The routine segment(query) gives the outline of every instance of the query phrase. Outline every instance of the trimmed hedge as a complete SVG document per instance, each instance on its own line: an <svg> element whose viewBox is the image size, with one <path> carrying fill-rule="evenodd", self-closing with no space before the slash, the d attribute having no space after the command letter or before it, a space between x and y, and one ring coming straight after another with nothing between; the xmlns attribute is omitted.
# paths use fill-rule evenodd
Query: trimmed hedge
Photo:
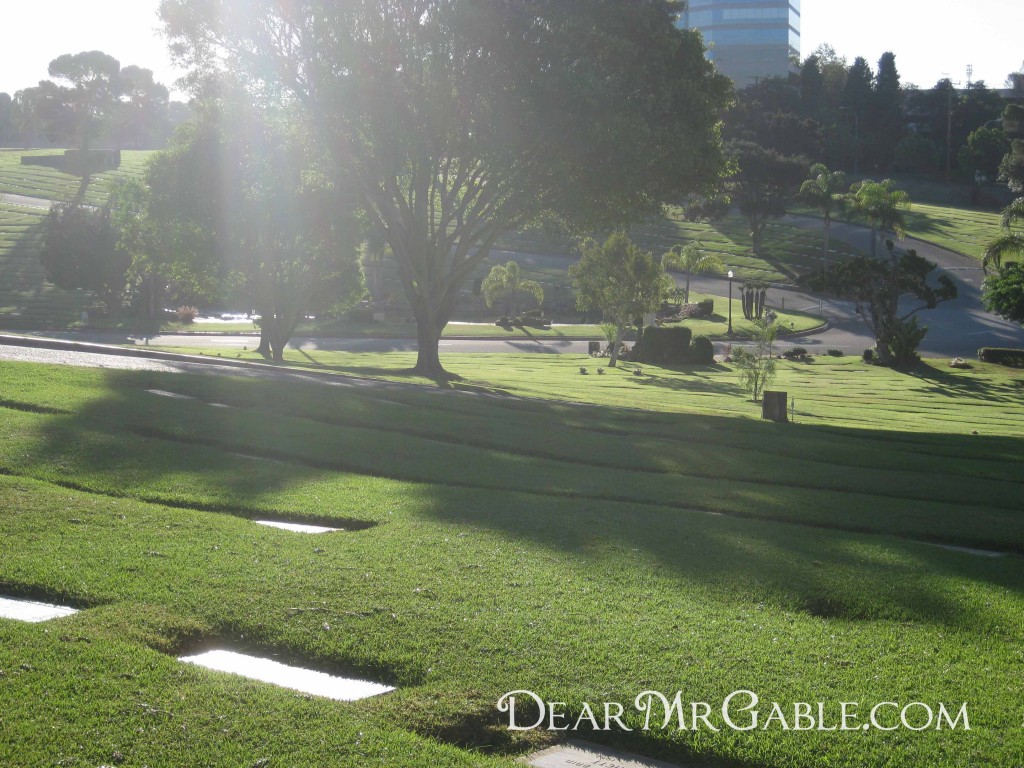
<svg viewBox="0 0 1024 768"><path fill-rule="evenodd" d="M669 327L647 326L636 346L634 360L657 365L710 364L714 359L714 350L712 342L705 336L692 337L692 330L686 327L676 326Z"/></svg>
<svg viewBox="0 0 1024 768"><path fill-rule="evenodd" d="M638 344L637 359L642 362L660 365L675 365L687 363L692 333L690 328L681 326L669 327L648 326L644 330Z"/></svg>
<svg viewBox="0 0 1024 768"><path fill-rule="evenodd" d="M1024 367L1024 349L983 347L978 350L978 357L981 361L1013 367Z"/></svg>
<svg viewBox="0 0 1024 768"><path fill-rule="evenodd" d="M714 362L714 348L710 339L702 334L693 338L690 349L690 362L697 364L706 365Z"/></svg>

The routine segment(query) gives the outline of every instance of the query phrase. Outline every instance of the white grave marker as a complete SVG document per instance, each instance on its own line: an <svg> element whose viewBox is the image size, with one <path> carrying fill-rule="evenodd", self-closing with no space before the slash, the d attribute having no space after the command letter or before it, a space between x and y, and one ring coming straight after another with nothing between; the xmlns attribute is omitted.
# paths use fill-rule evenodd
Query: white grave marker
<svg viewBox="0 0 1024 768"><path fill-rule="evenodd" d="M46 621L71 615L77 613L77 609L32 601L0 597L0 618L5 618L34 623Z"/></svg>
<svg viewBox="0 0 1024 768"><path fill-rule="evenodd" d="M181 657L180 661L213 670L230 673L310 694L341 701L352 701L389 692L395 688L376 683L340 677L317 671L291 666L271 660L223 650L215 650L192 656Z"/></svg>
<svg viewBox="0 0 1024 768"><path fill-rule="evenodd" d="M550 748L534 754L526 758L527 764L539 768L681 768L679 766L623 753L603 747L579 741L570 741L565 744Z"/></svg>

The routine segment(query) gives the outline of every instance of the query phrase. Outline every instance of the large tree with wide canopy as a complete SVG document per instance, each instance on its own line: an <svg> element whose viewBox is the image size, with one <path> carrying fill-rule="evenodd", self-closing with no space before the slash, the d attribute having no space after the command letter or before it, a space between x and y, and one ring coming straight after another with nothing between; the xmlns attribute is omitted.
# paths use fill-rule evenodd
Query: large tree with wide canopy
<svg viewBox="0 0 1024 768"><path fill-rule="evenodd" d="M577 228L610 228L658 211L662 203L705 188L721 171L719 116L730 98L731 86L706 60L698 34L674 26L680 3L662 0L162 0L161 13L176 56L196 73L229 66L254 88L292 104L312 123L340 182L355 187L371 220L381 224L418 326L418 372L443 375L436 344L455 307L459 290L500 234L550 216Z"/></svg>

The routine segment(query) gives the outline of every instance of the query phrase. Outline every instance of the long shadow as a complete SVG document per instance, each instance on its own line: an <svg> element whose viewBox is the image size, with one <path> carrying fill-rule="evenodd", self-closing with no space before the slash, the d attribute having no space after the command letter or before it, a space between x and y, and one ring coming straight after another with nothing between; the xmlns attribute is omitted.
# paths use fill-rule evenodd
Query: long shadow
<svg viewBox="0 0 1024 768"><path fill-rule="evenodd" d="M1020 404L1024 379L996 382L983 378L961 375L923 364L913 366L895 370L909 377L916 378L929 383L921 391L931 394L947 397L970 397L994 402Z"/></svg>
<svg viewBox="0 0 1024 768"><path fill-rule="evenodd" d="M0 256L0 293L6 294L4 303L12 307L14 311L0 316L3 325L12 328L46 329L64 327L77 318L80 308L81 300L76 293L59 289L46 281L45 272L39 259L40 247L45 225L45 214L21 233L5 255Z"/></svg>
<svg viewBox="0 0 1024 768"><path fill-rule="evenodd" d="M168 374L108 373L106 395L86 402L72 416L38 415L38 439L25 439L23 465L12 470L86 490L212 511L271 510L327 521L331 517L310 507L302 489L316 486L319 502L340 515L360 507L359 486L344 478L364 475L394 482L395 499L419 498L418 515L449 525L495 530L503 537L594 561L634 550L646 554L663 570L688 583L728 595L740 594L822 618L908 620L962 627L989 625L995 620L983 606L965 606L940 578L986 582L1019 594L1024 592L1024 577L1016 559L986 561L888 537L884 519L871 537L870 514L849 526L824 514L818 522L805 511L825 499L820 490L750 485L744 478L759 473L770 476L775 466L774 425L716 417L695 418L692 439L700 442L700 431L729 430L749 434L751 448L729 478L676 501L635 500L613 490L628 471L607 467L561 469L549 459L533 460L519 448L506 453L476 449L465 452L396 432L375 436L373 446L344 439L338 446L349 446L349 458L324 455L308 460L294 441L310 429L280 415L273 398L286 390L257 383L249 389L253 410L242 415L197 403L157 399L140 391L141 386L174 388ZM1024 454L1020 439L943 436L940 441L971 456ZM883 433L804 427L800 435L809 456L814 456L820 440L830 444L855 436L885 440ZM566 408L533 403L531 416L555 432L572 430L580 413ZM703 495L715 487L741 500L748 513L732 516L702 513ZM615 437L615 451L641 453L654 450L639 432ZM954 543L944 531L950 513L944 510L919 536ZM629 423L638 414L594 407L594 420ZM282 463L233 456L232 439ZM986 478L976 480L978 505L962 512L974 522L984 508ZM1024 544L1009 529L998 546L1024 552ZM367 463L359 454L372 449L388 459ZM528 475L550 469L550 487ZM476 400L473 409L487 414L489 404ZM691 420L679 417L674 423L686 430ZM992 509L1008 522L1016 515ZM464 457L483 456L478 467ZM293 396L302 400L303 388L296 385ZM934 460L936 473L948 458ZM795 516L787 505L804 508ZM277 436L261 444L260 435ZM725 450L723 460L738 457Z"/></svg>

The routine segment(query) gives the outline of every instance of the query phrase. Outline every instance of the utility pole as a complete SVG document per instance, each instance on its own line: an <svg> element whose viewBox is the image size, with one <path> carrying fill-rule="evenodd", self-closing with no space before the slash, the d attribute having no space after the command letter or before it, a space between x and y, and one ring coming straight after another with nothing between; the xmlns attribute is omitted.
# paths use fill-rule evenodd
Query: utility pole
<svg viewBox="0 0 1024 768"><path fill-rule="evenodd" d="M952 104L953 94L956 87L962 83L950 81L947 73L943 73L949 83L949 87L947 93L947 126L946 149L946 182L951 183L952 142ZM967 65L968 86L970 83L970 79L973 73L973 65Z"/></svg>

